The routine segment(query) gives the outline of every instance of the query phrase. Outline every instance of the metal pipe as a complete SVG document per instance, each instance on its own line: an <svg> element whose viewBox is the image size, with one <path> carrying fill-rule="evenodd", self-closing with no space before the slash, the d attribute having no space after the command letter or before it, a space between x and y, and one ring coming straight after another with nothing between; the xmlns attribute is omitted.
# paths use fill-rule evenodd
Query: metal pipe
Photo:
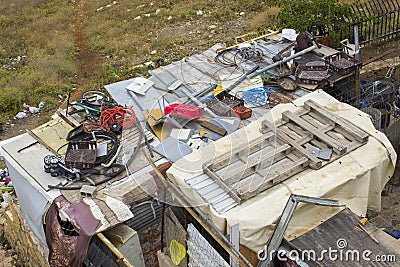
<svg viewBox="0 0 400 267"><path fill-rule="evenodd" d="M281 65L293 59L303 55L316 49L317 47L318 46L314 45L310 47L292 55L288 57L269 65L261 69L254 72L248 76L248 78L252 78L268 70Z"/></svg>
<svg viewBox="0 0 400 267"><path fill-rule="evenodd" d="M209 109L210 108L204 106L203 103L202 103L195 97L194 96L189 90L184 87L181 89L184 94L189 97L189 99L197 105L203 108L203 110L207 113L212 117L214 118L219 117L214 113Z"/></svg>
<svg viewBox="0 0 400 267"><path fill-rule="evenodd" d="M247 78L249 77L250 79L250 75L258 69L258 66L255 66L247 72L241 76L232 84L224 91L229 92L239 85L239 84Z"/></svg>
<svg viewBox="0 0 400 267"><path fill-rule="evenodd" d="M358 25L354 25L353 30L354 28L354 36L355 52L355 59L358 61L360 61L360 51L359 36L359 32Z"/></svg>

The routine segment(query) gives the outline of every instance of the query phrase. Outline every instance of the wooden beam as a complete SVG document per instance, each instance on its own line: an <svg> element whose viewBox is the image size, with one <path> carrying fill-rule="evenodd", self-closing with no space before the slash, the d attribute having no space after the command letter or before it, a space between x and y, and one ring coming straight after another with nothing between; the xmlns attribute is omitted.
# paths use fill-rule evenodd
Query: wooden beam
<svg viewBox="0 0 400 267"><path fill-rule="evenodd" d="M244 182L239 185L236 190L243 201L250 198L285 180L294 175L304 170L305 166L308 166L309 160L304 157L295 162L291 161L282 163L268 171L264 177L252 179ZM252 183L257 187L250 187Z"/></svg>
<svg viewBox="0 0 400 267"><path fill-rule="evenodd" d="M330 120L336 124L341 126L343 129L356 138L356 140L362 143L364 143L368 141L368 139L369 135L365 132L358 128L352 124L346 121L335 114L332 113L314 101L312 100L307 100L304 104L305 107L311 109Z"/></svg>
<svg viewBox="0 0 400 267"><path fill-rule="evenodd" d="M258 165L268 164L271 165L276 162L284 158L285 156L284 152L285 152L292 147L288 143L277 148L267 152L254 155L249 157L249 160L243 164L243 167L239 168L233 168L229 167L229 168L224 174L223 178L221 177L222 181L227 184L230 185L234 184L242 178L247 176L259 169ZM270 161L267 159L271 159Z"/></svg>
<svg viewBox="0 0 400 267"><path fill-rule="evenodd" d="M313 169L318 169L322 167L322 161L316 157L310 152L299 144L294 140L289 137L286 133L284 129L277 129L277 135L290 145L292 146L302 154L310 160L309 166Z"/></svg>
<svg viewBox="0 0 400 267"><path fill-rule="evenodd" d="M347 148L342 144L338 142L329 136L325 133L320 131L319 129L315 127L305 120L301 118L297 115L289 111L286 111L282 113L282 119L289 121L292 121L302 128L310 132L321 140L329 145L337 154L342 155L347 152Z"/></svg>
<svg viewBox="0 0 400 267"><path fill-rule="evenodd" d="M203 172L212 178L225 192L229 194L229 196L233 199L239 204L241 203L241 199L237 196L235 192L223 182L219 176L214 173L207 168L207 166L203 165Z"/></svg>
<svg viewBox="0 0 400 267"><path fill-rule="evenodd" d="M264 142L274 136L274 134L271 130L258 137L252 140L245 140L248 142L239 146L236 144L232 144L236 147L230 151L228 151L219 156L218 155L218 160L213 160L213 163L209 162L204 164L208 166L209 166L210 170L214 171L217 169L221 167L221 162L225 161L229 162L231 157L240 152L250 148L251 147ZM213 164L210 166L208 165Z"/></svg>
<svg viewBox="0 0 400 267"><path fill-rule="evenodd" d="M98 233L97 235L102 242L107 246L118 259L119 260L121 260L123 264L127 267L133 267L133 266L124 256L111 242L111 241L106 238L103 233Z"/></svg>

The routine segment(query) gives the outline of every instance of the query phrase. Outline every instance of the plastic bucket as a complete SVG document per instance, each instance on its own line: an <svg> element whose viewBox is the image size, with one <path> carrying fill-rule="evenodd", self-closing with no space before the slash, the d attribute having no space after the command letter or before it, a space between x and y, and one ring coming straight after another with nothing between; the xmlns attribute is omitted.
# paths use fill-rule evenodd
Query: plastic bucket
<svg viewBox="0 0 400 267"><path fill-rule="evenodd" d="M392 111L392 106L387 102L377 102L372 105L373 108L379 109L379 110L381 113L381 129L389 126L390 122L390 119Z"/></svg>
<svg viewBox="0 0 400 267"><path fill-rule="evenodd" d="M376 130L380 130L381 128L381 113L378 109L370 107L365 107L367 108L363 108L360 110L367 114L371 116L371 120Z"/></svg>

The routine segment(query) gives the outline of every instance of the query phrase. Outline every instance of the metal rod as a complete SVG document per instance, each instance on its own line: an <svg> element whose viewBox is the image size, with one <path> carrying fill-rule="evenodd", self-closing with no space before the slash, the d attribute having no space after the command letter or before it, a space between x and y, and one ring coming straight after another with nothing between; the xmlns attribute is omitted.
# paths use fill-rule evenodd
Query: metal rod
<svg viewBox="0 0 400 267"><path fill-rule="evenodd" d="M212 117L214 118L219 117L214 113L209 109L210 108L204 106L196 97L194 97L192 93L187 90L187 88L183 88L181 89L184 94L189 97L192 102L193 102L197 105L203 108L203 110L207 113Z"/></svg>
<svg viewBox="0 0 400 267"><path fill-rule="evenodd" d="M355 59L358 61L360 61L360 51L359 38L359 34L358 27L356 24L354 27L354 34L355 50Z"/></svg>
<svg viewBox="0 0 400 267"><path fill-rule="evenodd" d="M156 119L151 116L151 115L147 110L142 104L135 94L135 93L129 90L127 90L128 94L130 95L132 99L139 108L140 110L145 112L147 113L149 117L151 117L156 121L157 121ZM140 120L139 118L140 123L146 123L147 121L143 114L141 113L139 114ZM138 114L135 115L138 117Z"/></svg>
<svg viewBox="0 0 400 267"><path fill-rule="evenodd" d="M248 79L249 77L250 79L268 70L281 65L293 59L303 55L316 49L317 47L318 46L314 45L297 53L274 63L267 66L252 73L253 74L248 75Z"/></svg>
<svg viewBox="0 0 400 267"><path fill-rule="evenodd" d="M254 67L240 77L224 91L229 92L235 88L242 82L247 78L249 77L250 79L250 75L258 69L258 66L256 66Z"/></svg>

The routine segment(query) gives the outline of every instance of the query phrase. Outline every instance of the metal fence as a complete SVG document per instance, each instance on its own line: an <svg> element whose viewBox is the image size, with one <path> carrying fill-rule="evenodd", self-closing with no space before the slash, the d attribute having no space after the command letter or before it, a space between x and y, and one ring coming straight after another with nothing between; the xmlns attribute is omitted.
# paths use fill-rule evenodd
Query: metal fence
<svg viewBox="0 0 400 267"><path fill-rule="evenodd" d="M399 0L370 0L366 1L360 1L353 5L352 6L353 12L362 18L364 18L351 26L357 25L359 29L359 35L360 45L366 45L374 41L393 38L397 36L400 32L400 4Z"/></svg>

